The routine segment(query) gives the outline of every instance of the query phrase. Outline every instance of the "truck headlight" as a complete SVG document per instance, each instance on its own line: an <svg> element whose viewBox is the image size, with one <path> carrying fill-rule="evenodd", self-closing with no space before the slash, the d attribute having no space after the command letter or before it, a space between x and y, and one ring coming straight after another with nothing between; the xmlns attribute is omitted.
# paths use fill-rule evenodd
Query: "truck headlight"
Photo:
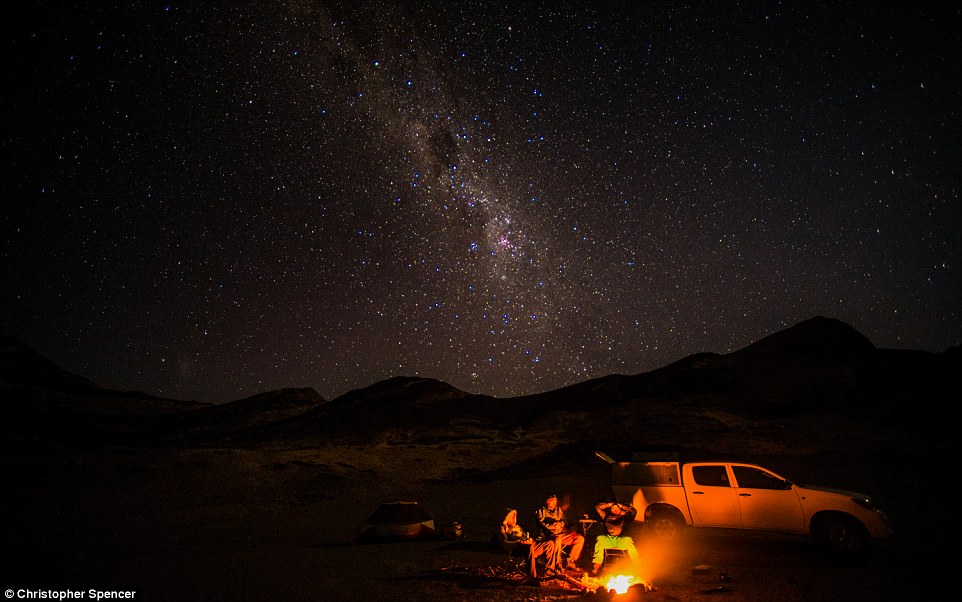
<svg viewBox="0 0 962 602"><path fill-rule="evenodd" d="M882 516L887 521L887 517L883 511L878 507L877 507L872 499L867 497L852 497L851 500L858 505L864 508L874 512Z"/></svg>

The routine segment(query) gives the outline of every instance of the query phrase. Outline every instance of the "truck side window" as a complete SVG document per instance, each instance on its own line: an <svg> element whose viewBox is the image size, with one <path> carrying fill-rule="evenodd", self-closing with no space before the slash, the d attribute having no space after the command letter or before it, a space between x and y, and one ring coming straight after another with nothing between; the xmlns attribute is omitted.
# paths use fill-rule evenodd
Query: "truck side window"
<svg viewBox="0 0 962 602"><path fill-rule="evenodd" d="M785 482L768 473L751 467L741 466L733 466L732 468L739 488L768 489L786 489Z"/></svg>
<svg viewBox="0 0 962 602"><path fill-rule="evenodd" d="M721 465L711 465L707 466L696 466L692 467L692 474L696 484L702 486L729 487L730 485L725 466Z"/></svg>

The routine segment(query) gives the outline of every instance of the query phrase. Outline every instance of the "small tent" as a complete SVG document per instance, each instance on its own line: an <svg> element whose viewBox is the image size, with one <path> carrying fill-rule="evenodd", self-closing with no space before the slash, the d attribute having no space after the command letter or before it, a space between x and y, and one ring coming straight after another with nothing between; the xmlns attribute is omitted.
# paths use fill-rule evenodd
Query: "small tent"
<svg viewBox="0 0 962 602"><path fill-rule="evenodd" d="M358 539L364 541L391 540L397 540L401 541L434 538L437 534L432 513L415 501L395 501L381 504L362 524Z"/></svg>

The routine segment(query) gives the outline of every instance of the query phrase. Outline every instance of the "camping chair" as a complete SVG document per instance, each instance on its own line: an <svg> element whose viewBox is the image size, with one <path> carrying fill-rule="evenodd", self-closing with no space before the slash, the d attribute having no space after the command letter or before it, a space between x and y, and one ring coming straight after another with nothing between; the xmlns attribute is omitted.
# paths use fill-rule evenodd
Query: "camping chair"
<svg viewBox="0 0 962 602"><path fill-rule="evenodd" d="M526 546L527 553L525 560L525 565L528 569L532 568L527 565L532 559L530 554L534 552L538 554L533 559L535 571L539 576L547 576L556 571L562 566L562 558L560 550L553 545L553 541L541 538Z"/></svg>
<svg viewBox="0 0 962 602"><path fill-rule="evenodd" d="M604 551L602 566L607 569L617 568L622 565L627 565L630 559L627 550L614 548L606 548Z"/></svg>
<svg viewBox="0 0 962 602"><path fill-rule="evenodd" d="M510 509L502 522L499 531L495 536L496 543L507 553L507 561L508 567L523 573L527 570L527 563L530 551L530 544L526 543L527 534L517 526L517 515L516 510Z"/></svg>
<svg viewBox="0 0 962 602"><path fill-rule="evenodd" d="M537 538L536 543L548 541L554 541L556 544L552 554L545 556L544 564L546 569L559 570L565 566L570 555L570 550L572 546L569 544L557 545L557 541L558 537L546 529L542 527L540 536Z"/></svg>
<svg viewBox="0 0 962 602"><path fill-rule="evenodd" d="M530 544L516 542L507 549L507 564L509 568L522 573L526 573L528 569L528 563L530 548Z"/></svg>
<svg viewBox="0 0 962 602"><path fill-rule="evenodd" d="M546 556L546 560L547 566L551 567L552 569L559 570L564 566L568 556L568 550L570 546L562 545L557 544L559 543L555 539L555 547L553 552Z"/></svg>
<svg viewBox="0 0 962 602"><path fill-rule="evenodd" d="M535 541L534 545L543 545L547 542L551 542L555 544L551 552L539 555L535 558L539 568L539 574L548 574L555 571L561 571L565 566L570 555L571 545L562 545L558 546L556 538L552 537L542 537Z"/></svg>

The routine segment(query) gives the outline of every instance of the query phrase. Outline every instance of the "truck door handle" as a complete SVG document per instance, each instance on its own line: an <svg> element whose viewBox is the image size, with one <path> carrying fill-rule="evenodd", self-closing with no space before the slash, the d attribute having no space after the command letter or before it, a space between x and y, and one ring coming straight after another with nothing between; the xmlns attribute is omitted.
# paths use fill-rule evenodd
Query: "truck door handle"
<svg viewBox="0 0 962 602"><path fill-rule="evenodd" d="M692 494L695 495L703 495L703 492L701 491L693 491Z"/></svg>
<svg viewBox="0 0 962 602"><path fill-rule="evenodd" d="M749 493L739 493L741 494L737 494L741 497L749 497L752 495Z"/></svg>

